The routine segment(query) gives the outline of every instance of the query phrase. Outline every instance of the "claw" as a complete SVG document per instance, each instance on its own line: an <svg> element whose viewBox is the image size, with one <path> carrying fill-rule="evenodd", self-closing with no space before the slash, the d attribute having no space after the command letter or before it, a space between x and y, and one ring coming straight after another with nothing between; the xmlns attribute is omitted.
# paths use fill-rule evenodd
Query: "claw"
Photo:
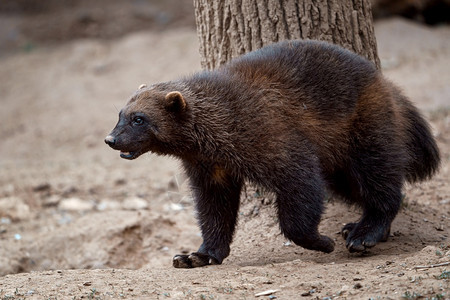
<svg viewBox="0 0 450 300"><path fill-rule="evenodd" d="M216 259L206 254L198 253L192 253L189 255L175 255L173 259L173 266L176 268L193 268L200 267L208 265L213 265L220 264Z"/></svg>

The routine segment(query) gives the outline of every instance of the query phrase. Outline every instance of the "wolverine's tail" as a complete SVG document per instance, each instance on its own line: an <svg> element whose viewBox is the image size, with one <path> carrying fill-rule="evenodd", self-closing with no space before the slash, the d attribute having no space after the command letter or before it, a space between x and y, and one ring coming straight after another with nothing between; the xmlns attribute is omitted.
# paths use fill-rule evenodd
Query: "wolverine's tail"
<svg viewBox="0 0 450 300"><path fill-rule="evenodd" d="M406 178L410 183L424 180L430 178L438 169L440 162L440 157L439 150L431 132L429 125L412 104L406 98L405 97L403 100L406 123L407 147L408 148L409 160L406 166Z"/></svg>

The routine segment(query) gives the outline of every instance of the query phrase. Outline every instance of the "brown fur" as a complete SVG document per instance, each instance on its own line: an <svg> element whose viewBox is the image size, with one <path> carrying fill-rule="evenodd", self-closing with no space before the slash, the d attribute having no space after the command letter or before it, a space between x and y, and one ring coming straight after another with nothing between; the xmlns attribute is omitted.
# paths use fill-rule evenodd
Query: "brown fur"
<svg viewBox="0 0 450 300"><path fill-rule="evenodd" d="M198 73L180 80L158 84L138 90L121 112L118 124L105 141L114 149L121 150L122 158L133 159L148 151L180 158L190 179L204 241L198 251L188 255L179 255L174 258L174 267L193 267L221 263L229 253L239 206L239 198L244 181L249 180L275 193L277 211L282 233L296 244L308 249L330 252L334 250L334 243L330 238L320 235L317 229L321 217L326 190L333 192L349 203L359 205L364 212L359 222L347 224L342 230L349 252L363 251L388 238L391 223L399 210L403 183L407 180L412 182L428 178L437 170L439 163L439 152L427 124L410 102L366 60L346 50L326 43L310 41L289 41L269 46L243 56L216 71Z"/></svg>

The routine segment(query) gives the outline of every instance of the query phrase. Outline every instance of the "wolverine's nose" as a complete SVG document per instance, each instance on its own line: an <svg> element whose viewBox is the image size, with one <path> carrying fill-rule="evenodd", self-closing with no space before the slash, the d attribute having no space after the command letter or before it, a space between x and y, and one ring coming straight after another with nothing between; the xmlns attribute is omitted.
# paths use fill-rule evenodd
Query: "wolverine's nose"
<svg viewBox="0 0 450 300"><path fill-rule="evenodd" d="M109 145L110 146L111 146L115 145L116 141L115 137L114 137L110 135L108 135L105 139L105 143Z"/></svg>

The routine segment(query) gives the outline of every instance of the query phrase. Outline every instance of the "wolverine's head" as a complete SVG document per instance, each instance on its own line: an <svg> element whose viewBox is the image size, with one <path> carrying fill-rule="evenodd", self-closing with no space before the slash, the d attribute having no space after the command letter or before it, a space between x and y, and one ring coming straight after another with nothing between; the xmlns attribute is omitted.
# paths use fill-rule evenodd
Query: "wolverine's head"
<svg viewBox="0 0 450 300"><path fill-rule="evenodd" d="M119 120L112 132L105 138L105 142L114 149L120 151L121 158L132 160L144 153L150 151L160 154L176 154L183 148L182 143L180 143L183 130L183 124L186 119L188 110L187 104L181 92L177 91L171 91L164 85L160 86L156 85L149 88L145 85L141 85L138 91L131 98L123 109L119 112Z"/></svg>

